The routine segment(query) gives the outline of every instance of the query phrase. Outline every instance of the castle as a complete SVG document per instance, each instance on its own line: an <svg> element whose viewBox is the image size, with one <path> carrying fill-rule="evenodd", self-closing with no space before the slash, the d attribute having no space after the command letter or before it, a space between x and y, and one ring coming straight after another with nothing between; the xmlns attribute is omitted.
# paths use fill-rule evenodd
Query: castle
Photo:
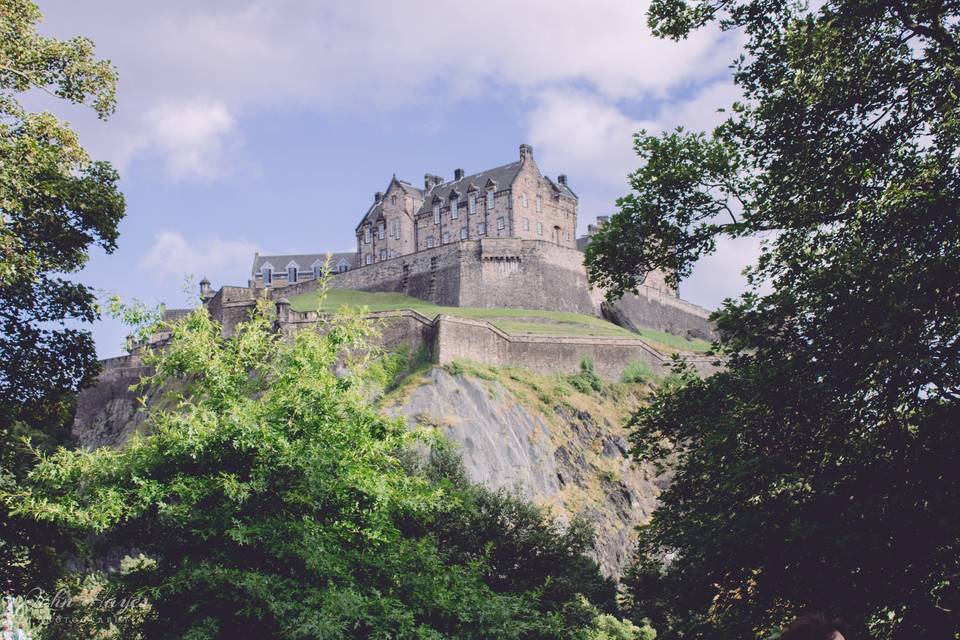
<svg viewBox="0 0 960 640"><path fill-rule="evenodd" d="M442 306L578 313L604 318L639 335L641 329L655 329L686 338L714 338L715 332L708 319L709 312L680 298L661 273L651 273L636 292L608 302L603 291L590 285L584 264L584 250L606 218L599 218L584 237L576 238L578 198L562 174L555 181L541 174L529 145L522 144L518 161L470 175L458 168L450 181L427 173L422 190L394 176L362 216L356 228L356 252L255 256L247 286L224 286L214 292L206 278L200 284L202 302L227 335L249 316L258 300L269 299L275 304L277 330L287 334L316 325L316 312L295 311L289 299L316 289L329 259L330 287L363 291L400 293ZM543 335L533 332L510 334L489 323L465 318L453 312L429 318L410 309L370 315L384 318L383 345L388 348L424 349L437 364L466 358L497 365L516 365L546 372L576 371L584 357L592 360L600 374L616 379L631 362L643 361L659 372L670 366L670 357L652 348L641 336ZM134 353L107 365L121 369L134 365ZM701 358L696 366L704 372L712 371L712 360Z"/></svg>
<svg viewBox="0 0 960 640"><path fill-rule="evenodd" d="M447 306L499 307L573 311L595 315L614 315L629 322L686 336L706 337L712 334L704 312L679 300L676 290L666 284L663 273L649 274L640 292L647 302L640 304L636 296L628 296L611 306L604 302L602 292L589 287L581 255L597 225L589 225L587 237L576 238L578 198L563 174L554 180L540 173L530 145L521 144L518 161L469 175L457 168L450 182L434 174L425 174L423 189L392 176L385 191L378 192L356 227L356 252L330 254L334 286L366 290L399 292ZM328 253L297 255L255 255L248 285L251 289L269 289L275 296L280 290L288 297L309 289L322 272ZM664 308L653 314L651 305Z"/></svg>

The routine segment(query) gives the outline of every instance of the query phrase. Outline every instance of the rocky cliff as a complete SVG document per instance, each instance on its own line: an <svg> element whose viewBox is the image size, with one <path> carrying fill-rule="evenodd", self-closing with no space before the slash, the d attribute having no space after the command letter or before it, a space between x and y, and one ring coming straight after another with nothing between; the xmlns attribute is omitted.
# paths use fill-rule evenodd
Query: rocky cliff
<svg viewBox="0 0 960 640"><path fill-rule="evenodd" d="M618 576L628 561L634 545L634 527L648 518L664 483L647 468L633 464L625 456L627 443L622 426L630 411L641 403L649 387L644 384L602 384L587 377L538 375L522 369L503 369L458 363L441 367L434 366L406 378L400 386L378 400L387 414L406 416L410 422L434 426L460 448L469 477L492 488L512 488L549 509L563 522L578 515L593 523L597 533L596 557L605 573ZM73 432L82 445L93 447L118 445L140 428L143 414L135 394L128 388L143 370L132 369L104 378L99 385L81 394Z"/></svg>

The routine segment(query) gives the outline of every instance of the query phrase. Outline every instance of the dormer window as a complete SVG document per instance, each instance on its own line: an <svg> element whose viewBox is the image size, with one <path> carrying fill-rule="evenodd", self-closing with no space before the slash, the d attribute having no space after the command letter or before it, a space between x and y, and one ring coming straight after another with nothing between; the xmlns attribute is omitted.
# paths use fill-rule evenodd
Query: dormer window
<svg viewBox="0 0 960 640"><path fill-rule="evenodd" d="M434 224L440 224L440 204L435 202L433 209L434 220Z"/></svg>
<svg viewBox="0 0 960 640"><path fill-rule="evenodd" d="M458 219L458 206L459 202L458 197L451 196L450 201L450 209L451 219Z"/></svg>
<svg viewBox="0 0 960 640"><path fill-rule="evenodd" d="M468 215L474 215L476 212L476 193L470 193L468 196Z"/></svg>
<svg viewBox="0 0 960 640"><path fill-rule="evenodd" d="M298 280L298 267L295 265L291 265L287 267L287 280L288 284L296 283Z"/></svg>
<svg viewBox="0 0 960 640"><path fill-rule="evenodd" d="M312 265L313 271L313 275L314 279L320 279L322 274L323 265L318 261Z"/></svg>
<svg viewBox="0 0 960 640"><path fill-rule="evenodd" d="M487 209L490 210L494 209L495 201L495 192L492 188L487 191L486 202L487 200Z"/></svg>
<svg viewBox="0 0 960 640"><path fill-rule="evenodd" d="M268 287L272 285L272 268L265 266L261 269L262 280L265 287Z"/></svg>

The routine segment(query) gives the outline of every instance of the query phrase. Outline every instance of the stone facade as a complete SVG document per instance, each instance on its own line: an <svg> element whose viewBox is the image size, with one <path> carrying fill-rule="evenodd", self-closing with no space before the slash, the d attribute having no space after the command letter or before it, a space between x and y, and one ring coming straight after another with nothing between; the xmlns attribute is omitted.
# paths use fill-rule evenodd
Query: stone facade
<svg viewBox="0 0 960 640"><path fill-rule="evenodd" d="M357 249L356 265L367 265L415 252L417 247L414 220L416 214L422 207L424 192L407 183L399 180L394 176L391 180L386 191L374 193L374 203L364 216L356 229Z"/></svg>

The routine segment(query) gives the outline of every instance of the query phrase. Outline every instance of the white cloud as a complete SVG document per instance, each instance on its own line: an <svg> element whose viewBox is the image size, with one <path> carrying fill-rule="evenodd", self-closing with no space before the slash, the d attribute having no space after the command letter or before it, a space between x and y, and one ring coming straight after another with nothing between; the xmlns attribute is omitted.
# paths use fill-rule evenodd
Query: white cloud
<svg viewBox="0 0 960 640"><path fill-rule="evenodd" d="M80 33L94 38L100 55L111 58L120 70L120 113L97 136L115 138L97 142L120 165L139 154L160 153L173 177L210 179L230 169L222 165L230 144L240 141L234 114L270 109L298 107L345 112L392 108L412 104L444 104L491 89L514 100L580 90L607 102L665 96L668 90L709 79L721 72L734 54L728 50L729 38L712 29L698 30L681 43L653 38L646 26L647 2L556 0L493 0L468 5L428 0L317 3L310 0L175 0L155 4L133 3L126 0L46 0L47 29L60 37Z"/></svg>
<svg viewBox="0 0 960 640"><path fill-rule="evenodd" d="M232 168L227 151L237 143L233 137L235 121L225 106L218 102L193 101L179 104L168 104L155 107L145 114L147 128L145 142L159 151L164 159L168 173L175 178L191 177L205 179L216 178L229 172Z"/></svg>
<svg viewBox="0 0 960 640"><path fill-rule="evenodd" d="M214 237L193 244L176 231L163 231L155 235L153 243L148 251L141 259L138 265L141 269L150 271L157 282L168 282L189 277L199 278L205 276L216 282L225 280L234 281L237 273L245 273L249 268L255 252L259 250L256 244L242 239L233 240Z"/></svg>
<svg viewBox="0 0 960 640"><path fill-rule="evenodd" d="M598 96L577 91L556 91L545 94L529 116L529 137L538 154L549 164L578 177L626 187L628 173L636 168L637 158L633 148L633 134L641 129L655 127L656 123L633 120Z"/></svg>

